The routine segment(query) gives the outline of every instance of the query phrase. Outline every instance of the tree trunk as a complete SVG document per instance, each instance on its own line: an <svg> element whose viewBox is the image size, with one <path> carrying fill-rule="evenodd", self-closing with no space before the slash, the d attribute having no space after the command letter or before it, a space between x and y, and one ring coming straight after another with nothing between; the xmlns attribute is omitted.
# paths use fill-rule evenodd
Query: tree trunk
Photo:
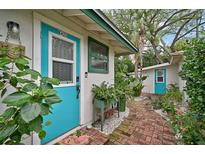
<svg viewBox="0 0 205 154"><path fill-rule="evenodd" d="M138 73L138 67L139 61L138 54L135 54L135 78L138 79L139 78Z"/></svg>
<svg viewBox="0 0 205 154"><path fill-rule="evenodd" d="M141 22L139 33L139 40L138 38L136 43L139 48L139 55L135 55L135 77L137 78L141 78L142 76L143 60L144 45L145 29L143 22ZM138 67L138 66L140 66L140 73Z"/></svg>
<svg viewBox="0 0 205 154"><path fill-rule="evenodd" d="M159 53L161 52L157 50L157 48L156 44L154 40L150 40L150 41L155 52L155 55L157 59L160 64L164 62L163 61L160 57Z"/></svg>

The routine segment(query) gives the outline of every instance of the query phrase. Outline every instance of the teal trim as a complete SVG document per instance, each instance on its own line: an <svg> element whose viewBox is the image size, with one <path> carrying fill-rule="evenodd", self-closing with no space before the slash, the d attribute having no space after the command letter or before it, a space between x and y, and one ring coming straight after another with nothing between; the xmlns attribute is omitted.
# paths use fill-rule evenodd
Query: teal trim
<svg viewBox="0 0 205 154"><path fill-rule="evenodd" d="M138 50L124 35L108 18L100 11L99 10L87 9L81 9L81 11L93 20L99 25L103 28L115 38L125 46L132 52L134 53L138 52ZM102 15L104 18L104 19L101 17ZM115 28L115 29L112 27L113 25ZM98 15L100 14L101 16Z"/></svg>
<svg viewBox="0 0 205 154"><path fill-rule="evenodd" d="M90 37L88 37L88 72L91 73L101 73L108 74L109 72L109 47L102 43ZM99 69L93 68L91 64L92 56L93 52L96 52L92 50L92 42L94 42L100 45L101 45L106 48L107 56L108 60L107 65L108 66L107 69Z"/></svg>
<svg viewBox="0 0 205 154"><path fill-rule="evenodd" d="M155 70L154 74L155 73L154 77L155 87L155 94L166 94L166 69L164 68L162 69L155 69L154 72ZM157 70L163 70L164 74L163 72L164 76L164 82L157 82Z"/></svg>
<svg viewBox="0 0 205 154"><path fill-rule="evenodd" d="M43 117L43 124L47 121L51 121L53 123L49 126L44 126L43 128L46 132L46 136L42 141L41 139L41 144L45 144L60 136L74 128L80 125L80 100L75 96L77 96L76 85L81 85L79 81L73 86L61 87L55 88L62 101L61 103L55 104L53 106L52 113L48 115ZM51 32L56 34L60 34L60 30L44 23L41 23L41 31L42 35L41 42L41 70L42 76L48 76L48 60L49 32ZM76 76L80 76L80 39L72 35L68 34L64 36L75 42L76 42Z"/></svg>

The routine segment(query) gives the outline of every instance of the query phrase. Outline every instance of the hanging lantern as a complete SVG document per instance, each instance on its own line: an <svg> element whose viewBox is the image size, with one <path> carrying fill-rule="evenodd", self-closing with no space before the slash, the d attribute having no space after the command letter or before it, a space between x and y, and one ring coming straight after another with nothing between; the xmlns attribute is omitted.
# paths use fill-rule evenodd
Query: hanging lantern
<svg viewBox="0 0 205 154"><path fill-rule="evenodd" d="M20 34L20 27L18 23L12 21L8 21L7 24L8 31L7 34L6 38L4 42L0 42L0 48L4 49L0 52L0 56L5 54L9 57L13 59L18 58L23 55L25 54L25 47L21 45Z"/></svg>

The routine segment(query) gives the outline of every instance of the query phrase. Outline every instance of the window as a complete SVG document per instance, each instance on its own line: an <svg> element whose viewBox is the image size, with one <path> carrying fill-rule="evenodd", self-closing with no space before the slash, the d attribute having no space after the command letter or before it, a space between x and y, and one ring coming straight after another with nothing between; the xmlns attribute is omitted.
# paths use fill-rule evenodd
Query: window
<svg viewBox="0 0 205 154"><path fill-rule="evenodd" d="M94 73L108 73L109 63L109 48L105 45L92 38L89 37L88 40L88 71Z"/></svg>
<svg viewBox="0 0 205 154"><path fill-rule="evenodd" d="M158 71L157 69L157 74L156 74L157 76L156 81L157 79L157 83L163 83L164 81L164 70L163 69L159 69Z"/></svg>
<svg viewBox="0 0 205 154"><path fill-rule="evenodd" d="M55 78L57 78L59 79L61 84L73 84L75 81L75 61L74 63L75 57L75 44L70 40L59 35L53 34L53 32L50 36L51 50L53 51L50 51L51 57L51 63L49 64L51 69L50 70L50 75Z"/></svg>

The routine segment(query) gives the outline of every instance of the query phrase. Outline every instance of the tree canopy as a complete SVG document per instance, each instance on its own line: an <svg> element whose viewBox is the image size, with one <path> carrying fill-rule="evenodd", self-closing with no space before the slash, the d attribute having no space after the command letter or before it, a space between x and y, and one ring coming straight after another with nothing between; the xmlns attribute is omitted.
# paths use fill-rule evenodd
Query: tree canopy
<svg viewBox="0 0 205 154"><path fill-rule="evenodd" d="M150 54L150 52L153 52L158 63L163 63L163 57L169 56L173 52L180 50L180 44L186 39L193 37L200 37L200 31L202 31L205 23L204 17L204 10L185 10L187 9L176 10L172 9L172 10L159 9L151 10L147 10L139 9L141 10L131 9L119 9L115 10L103 10L107 16L111 19L126 36L139 48L142 55Z"/></svg>

